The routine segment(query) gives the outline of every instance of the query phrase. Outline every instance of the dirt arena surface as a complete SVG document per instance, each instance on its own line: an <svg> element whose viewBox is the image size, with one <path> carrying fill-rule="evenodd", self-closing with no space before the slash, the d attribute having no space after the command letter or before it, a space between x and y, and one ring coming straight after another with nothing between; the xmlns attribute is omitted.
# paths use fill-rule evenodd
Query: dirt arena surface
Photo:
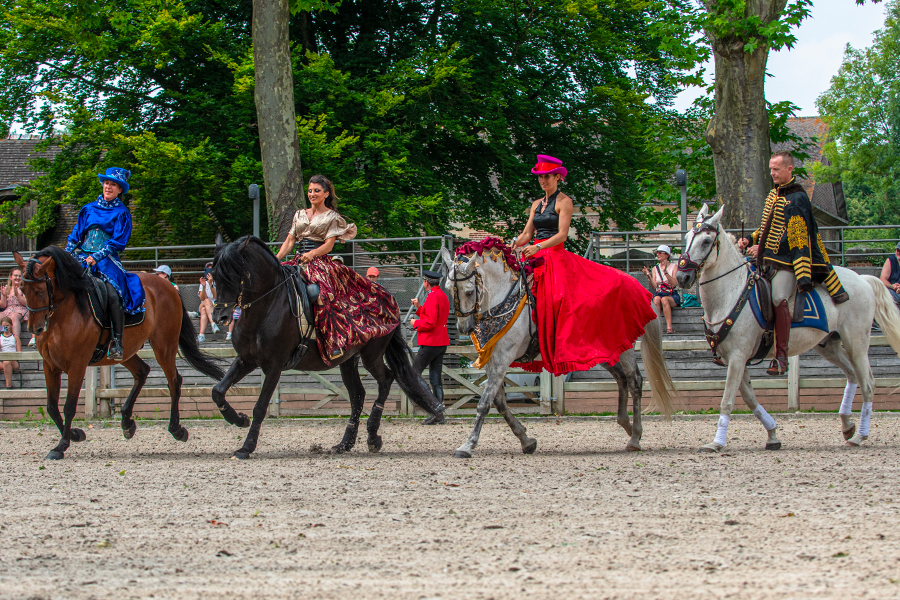
<svg viewBox="0 0 900 600"><path fill-rule="evenodd" d="M473 460L450 458L470 430L466 421L431 428L398 421L383 423L384 453L367 454L364 443L349 455L333 456L310 453L311 444L330 446L339 440L344 422L286 420L264 424L257 453L248 462L230 459L246 432L217 421L186 422L191 437L185 445L173 440L162 426L141 421L134 440L124 440L117 426L87 428L88 441L70 447L64 461L44 461L58 434L45 425L0 424L0 597L25 599L228 598L502 599L523 598L884 598L900 596L900 479L898 473L900 417L876 413L868 448L843 448L837 415L778 415L783 451L762 451L766 433L752 416L733 417L726 450L720 455L698 455L695 448L714 437L715 415L668 423L646 419L643 454L624 453L626 438L614 421L587 419L528 421L529 433L539 440L537 455L524 456L504 422L488 422Z"/></svg>

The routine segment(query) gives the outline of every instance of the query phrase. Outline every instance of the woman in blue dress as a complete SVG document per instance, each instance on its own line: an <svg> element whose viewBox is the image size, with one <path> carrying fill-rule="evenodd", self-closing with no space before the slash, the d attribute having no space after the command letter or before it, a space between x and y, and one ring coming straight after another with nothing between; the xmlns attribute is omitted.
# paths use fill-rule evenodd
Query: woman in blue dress
<svg viewBox="0 0 900 600"><path fill-rule="evenodd" d="M144 311L144 291L137 275L125 271L119 259L119 252L125 249L132 232L132 219L129 211L122 201L122 196L129 191L128 179L132 173L124 168L112 167L98 177L102 186L102 192L96 201L82 207L77 222L67 240L66 250L71 253L118 294L122 302L109 302L109 309L113 332L108 354L109 359L118 360L123 359L122 337L124 325L124 313L135 314Z"/></svg>

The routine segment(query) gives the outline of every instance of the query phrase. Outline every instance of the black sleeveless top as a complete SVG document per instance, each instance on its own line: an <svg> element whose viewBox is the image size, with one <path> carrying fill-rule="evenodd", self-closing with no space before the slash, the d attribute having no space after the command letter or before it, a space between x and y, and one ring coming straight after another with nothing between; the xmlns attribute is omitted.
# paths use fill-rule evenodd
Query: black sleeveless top
<svg viewBox="0 0 900 600"><path fill-rule="evenodd" d="M533 224L536 231L534 236L535 240L543 240L548 239L559 233L559 216L555 209L556 198L560 192L558 190L549 197L546 207L541 211L540 205L536 207L533 219Z"/></svg>
<svg viewBox="0 0 900 600"><path fill-rule="evenodd" d="M888 257L891 267L891 272L889 278L889 282L892 284L896 283L900 283L900 262L897 258L895 254Z"/></svg>

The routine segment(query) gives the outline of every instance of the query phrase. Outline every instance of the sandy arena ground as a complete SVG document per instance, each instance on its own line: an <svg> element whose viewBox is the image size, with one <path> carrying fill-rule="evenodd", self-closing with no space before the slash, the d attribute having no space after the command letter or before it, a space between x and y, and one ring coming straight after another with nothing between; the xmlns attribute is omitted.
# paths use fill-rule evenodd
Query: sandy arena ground
<svg viewBox="0 0 900 600"><path fill-rule="evenodd" d="M465 421L431 428L398 421L383 424L384 453L367 454L364 443L347 456L311 454L310 445L338 442L344 423L289 420L265 423L257 453L248 462L230 459L246 432L217 421L189 422L190 441L175 442L162 426L140 422L135 439L126 442L117 427L94 426L60 463L42 459L58 438L48 426L0 425L0 598L112 598L361 598L494 598L875 598L900 597L900 481L898 477L899 415L876 414L868 448L843 448L837 415L777 415L784 450L763 452L765 433L756 420L744 415L733 419L725 453L699 456L695 449L715 434L715 417L695 417L672 424L645 420L644 453L624 453L625 436L614 422L583 419L529 421L529 433L540 440L537 454L525 457L504 422L488 422L473 460L450 458L471 428Z"/></svg>

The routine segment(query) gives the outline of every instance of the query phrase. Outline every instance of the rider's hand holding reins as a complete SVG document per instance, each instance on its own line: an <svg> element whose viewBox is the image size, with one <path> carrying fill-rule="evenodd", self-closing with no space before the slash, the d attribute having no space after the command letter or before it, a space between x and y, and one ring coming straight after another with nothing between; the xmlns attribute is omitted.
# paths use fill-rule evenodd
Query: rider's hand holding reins
<svg viewBox="0 0 900 600"><path fill-rule="evenodd" d="M92 266L96 264L96 262L93 258L92 256L88 256L85 260L86 263L90 266Z"/></svg>

